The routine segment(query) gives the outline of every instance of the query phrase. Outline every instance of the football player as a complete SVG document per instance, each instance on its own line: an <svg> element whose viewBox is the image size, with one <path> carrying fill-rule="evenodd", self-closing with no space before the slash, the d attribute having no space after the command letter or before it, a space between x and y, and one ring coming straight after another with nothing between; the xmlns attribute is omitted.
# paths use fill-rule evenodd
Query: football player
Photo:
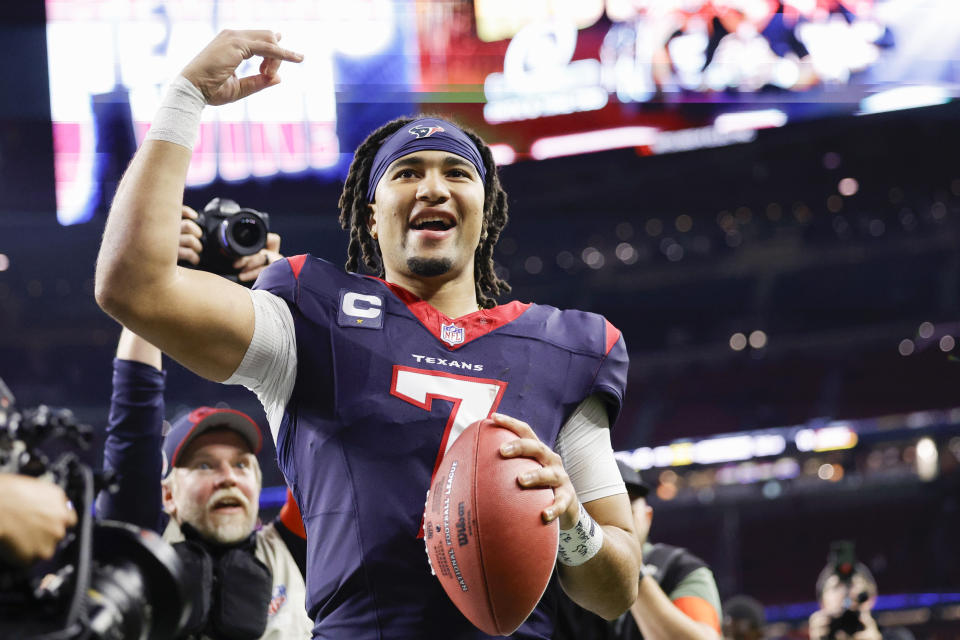
<svg viewBox="0 0 960 640"><path fill-rule="evenodd" d="M116 193L98 259L96 297L106 311L201 376L254 389L265 406L283 472L301 508L308 537L307 604L317 638L483 638L454 607L430 573L420 529L426 491L443 453L471 422L489 416L518 435L500 453L537 459L543 467L517 479L522 487L552 487L556 501L542 512L544 521L558 520L561 534L557 579L515 637L550 638L558 586L583 606L609 619L622 614L636 598L640 555L628 500L610 445L609 426L621 409L628 355L620 332L599 315L518 302L496 305L495 297L510 289L493 271L492 252L507 218L507 204L489 148L476 136L441 118L398 119L374 131L357 149L341 198L341 224L350 231L347 271L312 255L292 257L270 265L252 291L210 274L177 268L174 259L184 182L203 106L229 103L278 83L281 61L300 62L303 56L281 47L272 31L223 31L185 67L172 86ZM258 74L238 79L236 67L253 56L262 58ZM362 265L376 277L357 273Z"/></svg>

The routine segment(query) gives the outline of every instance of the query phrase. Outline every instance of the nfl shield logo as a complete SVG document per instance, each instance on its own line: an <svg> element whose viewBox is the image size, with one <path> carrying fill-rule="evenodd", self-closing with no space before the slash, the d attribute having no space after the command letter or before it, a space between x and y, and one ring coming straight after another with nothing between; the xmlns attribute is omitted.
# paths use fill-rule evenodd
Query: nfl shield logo
<svg viewBox="0 0 960 640"><path fill-rule="evenodd" d="M446 325L441 325L441 339L452 346L463 343L464 341L464 328L458 327L454 324Z"/></svg>

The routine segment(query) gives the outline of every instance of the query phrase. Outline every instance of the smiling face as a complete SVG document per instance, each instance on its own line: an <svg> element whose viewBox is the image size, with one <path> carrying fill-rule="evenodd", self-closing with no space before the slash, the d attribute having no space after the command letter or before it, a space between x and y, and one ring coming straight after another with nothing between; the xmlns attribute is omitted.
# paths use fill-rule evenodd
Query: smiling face
<svg viewBox="0 0 960 640"><path fill-rule="evenodd" d="M202 433L192 441L177 465L163 484L163 501L165 509L178 524L189 523L204 537L215 542L228 544L241 540L250 534L257 520L261 477L259 466L243 437L230 429L220 429Z"/></svg>
<svg viewBox="0 0 960 640"><path fill-rule="evenodd" d="M405 279L441 278L450 279L466 275L473 276L475 251L479 243L483 221L484 186L475 167L468 160L447 151L423 150L399 158L390 165L376 187L375 202L371 203L370 232L379 244L387 281L402 283Z"/></svg>

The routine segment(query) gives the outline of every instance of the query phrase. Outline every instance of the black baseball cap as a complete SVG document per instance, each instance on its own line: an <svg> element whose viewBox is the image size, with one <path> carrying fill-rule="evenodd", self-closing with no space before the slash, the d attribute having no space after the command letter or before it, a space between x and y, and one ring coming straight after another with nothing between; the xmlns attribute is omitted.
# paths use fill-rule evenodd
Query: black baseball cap
<svg viewBox="0 0 960 640"><path fill-rule="evenodd" d="M651 491L651 487L645 483L640 473L630 465L618 458L617 462L621 476L625 484L631 499L646 497L647 494Z"/></svg>
<svg viewBox="0 0 960 640"><path fill-rule="evenodd" d="M191 442L202 433L217 429L229 429L241 435L247 443L254 455L259 454L263 440L262 433L255 421L246 414L236 410L224 408L199 407L176 420L165 437L162 448L164 456L163 477L167 476L172 468L176 466Z"/></svg>

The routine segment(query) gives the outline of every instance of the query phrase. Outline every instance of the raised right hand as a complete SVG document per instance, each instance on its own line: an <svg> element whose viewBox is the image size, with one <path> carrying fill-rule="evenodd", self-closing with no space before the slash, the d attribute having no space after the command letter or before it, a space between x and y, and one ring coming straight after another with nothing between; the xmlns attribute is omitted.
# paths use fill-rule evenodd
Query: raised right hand
<svg viewBox="0 0 960 640"><path fill-rule="evenodd" d="M202 92L208 104L221 105L236 101L281 81L277 71L282 61L301 62L304 55L283 48L278 45L280 34L267 30L222 30L183 70L181 74ZM260 65L259 74L242 78L237 77L236 70L242 62L254 56L261 56L263 60Z"/></svg>

